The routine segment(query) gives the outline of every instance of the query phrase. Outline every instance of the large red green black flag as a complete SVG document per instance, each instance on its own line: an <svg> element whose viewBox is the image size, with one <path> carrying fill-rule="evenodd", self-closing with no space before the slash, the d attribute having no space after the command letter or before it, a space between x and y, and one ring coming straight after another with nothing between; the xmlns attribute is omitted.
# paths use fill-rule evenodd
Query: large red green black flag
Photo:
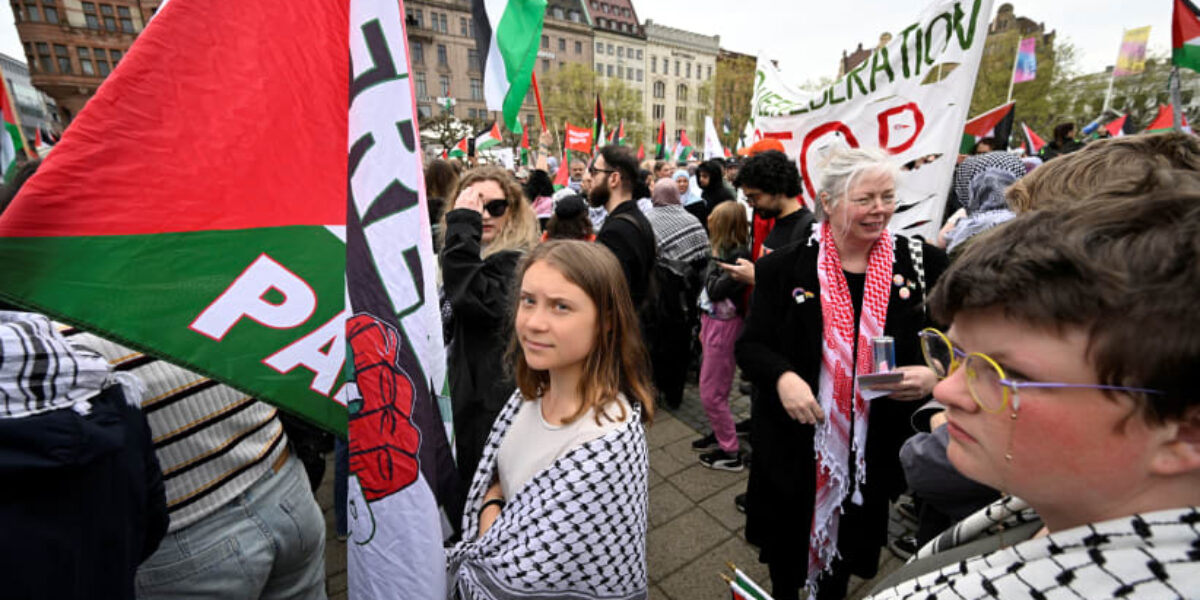
<svg viewBox="0 0 1200 600"><path fill-rule="evenodd" d="M401 0L175 0L165 2L124 59L82 111L0 220L0 297L194 369L344 435L349 429L351 529L349 565L352 593L355 598L446 597L439 506L454 478L443 423L445 369L433 262Z"/></svg>

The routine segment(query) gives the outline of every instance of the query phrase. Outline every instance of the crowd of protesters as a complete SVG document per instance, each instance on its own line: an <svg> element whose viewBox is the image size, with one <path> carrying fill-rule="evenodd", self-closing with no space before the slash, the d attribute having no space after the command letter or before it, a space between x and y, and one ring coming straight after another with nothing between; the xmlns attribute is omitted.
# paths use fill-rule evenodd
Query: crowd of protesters
<svg viewBox="0 0 1200 600"><path fill-rule="evenodd" d="M898 165L884 151L842 148L825 155L811 210L801 200L801 175L778 141L764 140L735 161L638 162L628 148L606 145L587 160L567 161L568 185L554 189L553 137L543 133L532 167L518 170L433 159L424 166L447 349L458 489L445 506L454 531L447 545L449 595L464 599L522 596L642 598L649 593L646 553L649 466L645 432L658 409L681 407L687 382L695 383L712 431L691 443L705 468L751 473L737 502L776 599L846 597L850 577L875 578L888 537L888 512L907 491L918 522L911 562L874 585L873 598L1113 596L1183 599L1200 590L1200 403L1187 384L1200 358L1200 321L1192 305L1200 292L1200 145L1191 134L1142 135L1081 145L1065 123L1038 166L983 141L956 167L945 225L934 240L902 236L889 227L899 204ZM6 542L0 561L36 567L15 570L10 584L33 597L324 597L324 529L312 491L321 479L306 471L303 430L287 431L275 410L189 371L11 306L0 307L0 468L7 491L0 498L0 519L10 540L56 532L64 542L42 554L20 555ZM70 381L37 380L1 368L34 347L42 359L73 366ZM729 403L739 369L752 400L750 421L736 424ZM108 553L76 547L70 561L56 555L80 536L120 540ZM859 379L880 369L873 341L893 340L884 378ZM8 400L33 393L48 397L33 414ZM63 455L61 437L76 430L89 440ZM112 515L111 520L70 521L87 507Z"/></svg>

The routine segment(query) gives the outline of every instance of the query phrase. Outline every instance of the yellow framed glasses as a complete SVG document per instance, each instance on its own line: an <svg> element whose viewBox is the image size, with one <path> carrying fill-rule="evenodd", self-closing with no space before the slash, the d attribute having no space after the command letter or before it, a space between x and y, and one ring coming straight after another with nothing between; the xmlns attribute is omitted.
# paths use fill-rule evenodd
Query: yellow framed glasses
<svg viewBox="0 0 1200 600"><path fill-rule="evenodd" d="M973 399L984 412L1000 413L1012 402L1014 412L1019 409L1019 389L1024 388L1082 388L1153 394L1161 394L1161 391L1144 388L1095 384L1081 384L1050 382L1028 382L1009 379L1004 370L995 360L983 353L966 353L953 346L946 334L934 328L927 328L919 333L923 353L926 363L940 379L945 379L961 366L965 369L967 388Z"/></svg>

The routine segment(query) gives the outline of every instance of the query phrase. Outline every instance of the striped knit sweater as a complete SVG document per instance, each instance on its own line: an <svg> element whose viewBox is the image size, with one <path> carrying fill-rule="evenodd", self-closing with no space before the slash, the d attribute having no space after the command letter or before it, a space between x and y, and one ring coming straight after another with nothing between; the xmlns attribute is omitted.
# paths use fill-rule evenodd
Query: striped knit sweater
<svg viewBox="0 0 1200 600"><path fill-rule="evenodd" d="M70 342L96 350L111 364L114 371L133 373L148 389L141 405L153 434L153 442L163 473L170 519L169 532L180 530L210 514L243 492L267 472L286 447L287 439L275 408L210 379L164 361L143 354L94 335L67 327L61 332Z"/></svg>

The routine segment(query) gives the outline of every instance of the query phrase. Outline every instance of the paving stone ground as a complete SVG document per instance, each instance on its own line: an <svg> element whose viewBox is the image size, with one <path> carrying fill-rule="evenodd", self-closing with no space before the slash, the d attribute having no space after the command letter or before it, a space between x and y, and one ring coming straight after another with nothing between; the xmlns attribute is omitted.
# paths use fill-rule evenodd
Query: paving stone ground
<svg viewBox="0 0 1200 600"><path fill-rule="evenodd" d="M732 473L704 468L689 445L693 440L710 431L695 385L689 383L679 409L662 408L648 432L651 468L648 555L651 600L723 600L729 598L729 588L719 575L731 573L725 563L732 563L769 590L767 567L757 561L757 550L744 538L745 516L734 508L733 497L744 492L749 471ZM737 392L739 381L735 381L731 405L736 421L749 417L749 397ZM884 548L878 578L885 576L904 563ZM848 598L862 598L873 586L875 581L852 578ZM893 536L905 533L906 527L894 514L889 533Z"/></svg>
<svg viewBox="0 0 1200 600"><path fill-rule="evenodd" d="M661 408L648 432L651 471L649 475L650 495L648 554L651 600L727 600L730 591L719 575L730 572L725 563L732 563L769 590L769 579L766 567L757 561L757 550L744 539L745 516L734 508L733 498L745 490L748 472L732 473L704 468L690 447L692 441L710 430L694 382L685 389L684 400L678 409ZM327 522L326 565L326 588L330 600L347 600L346 544L336 540L332 496L332 453L327 464L326 475L316 495ZM749 397L738 392L739 379L734 385L732 408L736 420L749 418ZM885 548L881 553L880 578L904 563ZM859 599L871 589L875 582L852 578L848 599ZM904 534L907 526L894 514L889 531L891 536Z"/></svg>

